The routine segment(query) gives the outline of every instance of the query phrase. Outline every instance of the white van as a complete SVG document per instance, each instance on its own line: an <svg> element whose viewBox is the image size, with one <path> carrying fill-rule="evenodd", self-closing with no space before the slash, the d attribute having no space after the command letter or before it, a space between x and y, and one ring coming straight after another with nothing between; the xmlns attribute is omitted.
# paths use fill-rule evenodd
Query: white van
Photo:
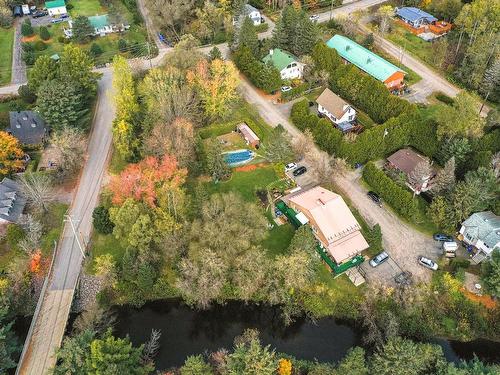
<svg viewBox="0 0 500 375"><path fill-rule="evenodd" d="M456 257L456 250L458 249L458 245L456 242L452 241L453 242L443 242L443 246L442 244L444 255L448 258L452 258Z"/></svg>

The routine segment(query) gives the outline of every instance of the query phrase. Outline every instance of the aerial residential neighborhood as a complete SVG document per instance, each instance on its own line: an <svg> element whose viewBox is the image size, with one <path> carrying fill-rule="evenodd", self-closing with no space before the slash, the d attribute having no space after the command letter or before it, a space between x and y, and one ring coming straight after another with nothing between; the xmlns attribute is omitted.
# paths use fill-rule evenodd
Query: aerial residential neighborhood
<svg viewBox="0 0 500 375"><path fill-rule="evenodd" d="M0 374L320 375L431 375L500 374L500 365L500 50L500 4L495 0L361 0L305 1L65 0L18 2L0 1Z"/></svg>

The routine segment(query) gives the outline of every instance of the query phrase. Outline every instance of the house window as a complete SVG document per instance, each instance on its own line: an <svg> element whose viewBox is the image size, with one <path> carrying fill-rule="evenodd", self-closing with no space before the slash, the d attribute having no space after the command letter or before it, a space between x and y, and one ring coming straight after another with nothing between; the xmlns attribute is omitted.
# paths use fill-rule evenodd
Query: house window
<svg viewBox="0 0 500 375"><path fill-rule="evenodd" d="M350 122L351 121L354 119L354 115L350 115L348 118Z"/></svg>

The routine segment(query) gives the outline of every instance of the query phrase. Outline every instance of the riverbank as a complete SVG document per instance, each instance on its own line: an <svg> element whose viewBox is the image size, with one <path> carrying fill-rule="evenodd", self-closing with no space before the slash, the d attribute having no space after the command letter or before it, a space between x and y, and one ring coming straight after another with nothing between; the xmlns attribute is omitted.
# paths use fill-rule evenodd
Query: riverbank
<svg viewBox="0 0 500 375"><path fill-rule="evenodd" d="M262 343L282 352L304 360L335 363L344 357L352 346L364 346L362 340L363 330L352 323L331 318L324 318L313 322L303 317L298 319L289 326L284 325L279 308L264 305L248 304L233 301L223 305L216 305L205 311L193 310L179 300L170 300L150 302L138 309L129 306L115 307L117 314L116 335L122 337L129 335L133 345L139 345L147 341L152 329L160 329L162 333L160 342L161 346L156 361L157 370L163 370L181 365L188 356L214 351L223 348L231 349L235 337L241 334L246 328L254 328L260 331ZM436 338L430 342L440 345L447 360L454 363L473 359L475 353L484 363L500 363L499 343L483 339L466 342Z"/></svg>

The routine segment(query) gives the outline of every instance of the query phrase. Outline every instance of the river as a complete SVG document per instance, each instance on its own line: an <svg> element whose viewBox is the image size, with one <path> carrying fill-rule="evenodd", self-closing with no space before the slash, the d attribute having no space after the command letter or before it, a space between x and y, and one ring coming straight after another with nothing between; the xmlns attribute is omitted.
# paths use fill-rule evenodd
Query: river
<svg viewBox="0 0 500 375"><path fill-rule="evenodd" d="M223 306L218 305L207 311L195 311L177 300L168 300L149 303L139 309L128 307L118 307L115 334L122 337L128 334L134 344L142 344L148 339L152 329L160 329L162 333L160 350L156 359L157 370L164 370L182 365L187 356L216 350L222 348L231 349L234 338L240 334L247 328L257 328L260 332L261 341L280 352L288 353L298 358L323 362L335 362L343 358L350 348L357 345L362 346L361 330L348 323L330 318L321 319L314 323L304 318L300 318L288 327L284 326L278 309L266 306L250 304L246 305L240 302L231 302ZM471 360L474 353L485 362L500 362L499 343L486 340L477 340L467 343L451 340L435 339L434 342L441 345L448 361L458 362L462 359Z"/></svg>

